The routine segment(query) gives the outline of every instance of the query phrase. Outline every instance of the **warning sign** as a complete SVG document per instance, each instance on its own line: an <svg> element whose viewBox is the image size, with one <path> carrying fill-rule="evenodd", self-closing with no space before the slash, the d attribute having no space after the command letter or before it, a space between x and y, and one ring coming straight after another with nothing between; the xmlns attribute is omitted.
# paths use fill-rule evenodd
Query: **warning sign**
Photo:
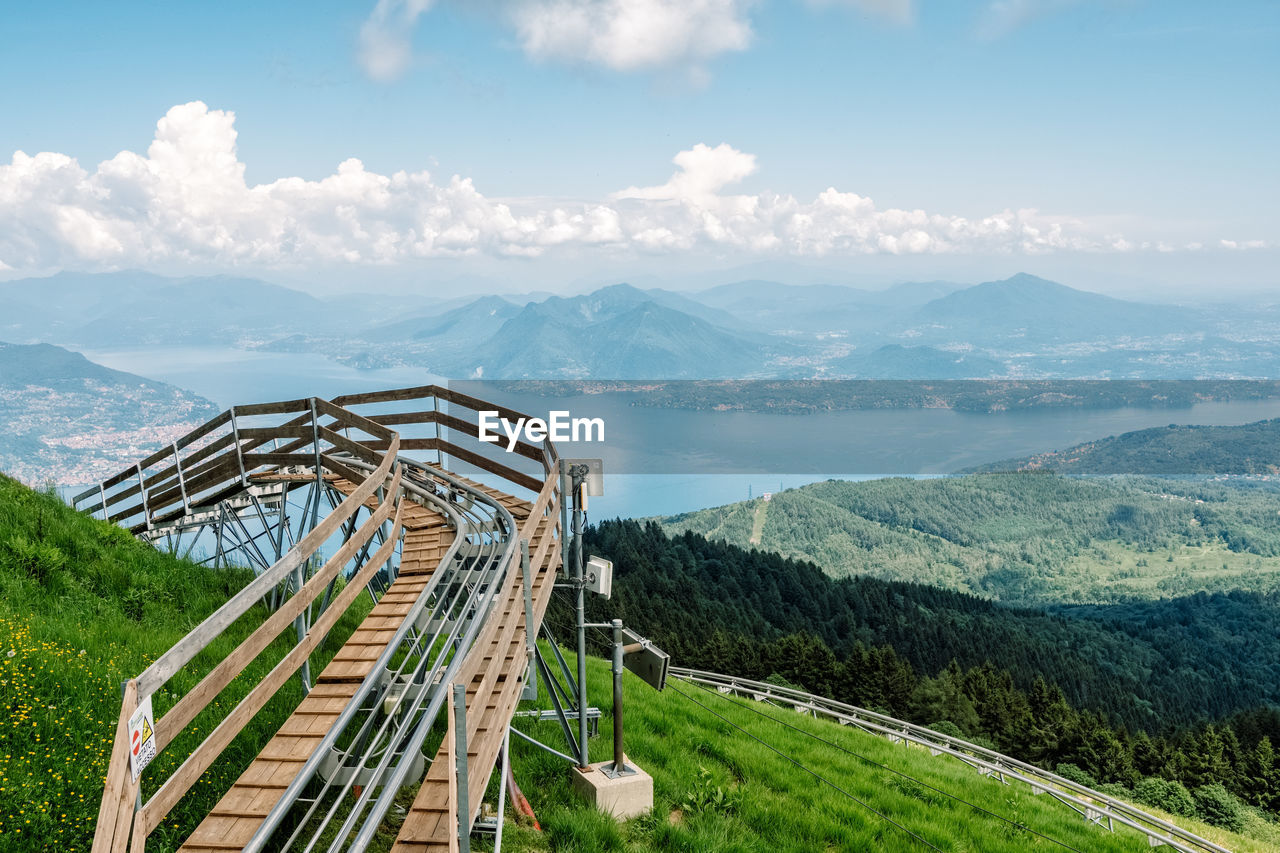
<svg viewBox="0 0 1280 853"><path fill-rule="evenodd" d="M130 742L130 767L132 778L135 783L143 769L153 760L157 753L154 726L154 719L151 696L148 696L130 718L128 723Z"/></svg>

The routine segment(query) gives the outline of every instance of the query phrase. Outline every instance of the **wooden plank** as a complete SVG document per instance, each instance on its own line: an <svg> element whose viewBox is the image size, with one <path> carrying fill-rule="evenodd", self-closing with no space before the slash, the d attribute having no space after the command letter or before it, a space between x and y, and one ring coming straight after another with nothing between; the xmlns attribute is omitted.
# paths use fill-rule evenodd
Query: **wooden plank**
<svg viewBox="0 0 1280 853"><path fill-rule="evenodd" d="M147 696L154 692L231 624L313 554L363 503L385 479L395 456L389 453L381 465L343 501L275 564L248 584L177 644L148 667L138 678L140 695Z"/></svg>
<svg viewBox="0 0 1280 853"><path fill-rule="evenodd" d="M385 440L390 440L397 435L396 432L369 419L364 416L341 407L327 400L317 398L316 403L317 411L333 418L341 424L363 430L369 435Z"/></svg>
<svg viewBox="0 0 1280 853"><path fill-rule="evenodd" d="M286 425L265 427L239 427L238 432L241 439L261 439L268 441L279 438L295 438L312 439L312 428L308 423L307 425L291 426Z"/></svg>
<svg viewBox="0 0 1280 853"><path fill-rule="evenodd" d="M250 471L260 466L292 466L296 465L311 466L315 465L315 453L260 452L242 454L246 471Z"/></svg>
<svg viewBox="0 0 1280 853"><path fill-rule="evenodd" d="M400 531L400 520L398 512L391 535L314 623L303 640L288 653L244 698L166 781L139 814L147 835L161 821L260 709L297 670L350 606L376 571L380 569L393 553Z"/></svg>
<svg viewBox="0 0 1280 853"><path fill-rule="evenodd" d="M354 393L333 398L332 402L336 405L344 407L362 405L378 402L398 402L413 399L437 397L444 389L437 384L428 385L372 392Z"/></svg>
<svg viewBox="0 0 1280 853"><path fill-rule="evenodd" d="M350 439L340 433L322 426L318 431L320 437L336 447L347 452L356 457L372 464L376 464L379 455L367 446L359 442Z"/></svg>
<svg viewBox="0 0 1280 853"><path fill-rule="evenodd" d="M238 405L233 409L237 417L273 414L284 414L310 411L312 398L299 399L269 403Z"/></svg>
<svg viewBox="0 0 1280 853"><path fill-rule="evenodd" d="M163 750L177 733L183 731L198 714L299 616L309 607L341 569L374 534L395 508L395 502L389 498L380 506L301 589L288 599L223 660L194 688L180 699L157 724L157 750ZM389 496L398 492L401 469L397 468Z"/></svg>
<svg viewBox="0 0 1280 853"><path fill-rule="evenodd" d="M129 680L124 687L121 710L107 767L106 781L91 849L92 853L108 853L118 848L115 842L117 823L117 812L121 792L128 784L130 775L129 762L129 743L128 720L136 710L138 693L136 680Z"/></svg>
<svg viewBox="0 0 1280 853"><path fill-rule="evenodd" d="M510 482L536 493L541 489L544 484L543 480L515 470L479 454L443 440L438 443L437 448L452 456L488 471Z"/></svg>

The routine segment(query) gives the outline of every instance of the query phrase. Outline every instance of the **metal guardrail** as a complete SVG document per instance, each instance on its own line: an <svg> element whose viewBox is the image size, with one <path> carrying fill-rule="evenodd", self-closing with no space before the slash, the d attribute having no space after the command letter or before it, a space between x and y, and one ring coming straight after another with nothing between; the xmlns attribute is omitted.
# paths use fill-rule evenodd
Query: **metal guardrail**
<svg viewBox="0 0 1280 853"><path fill-rule="evenodd" d="M1167 845L1180 853L1232 853L1228 849L1172 823L1086 786L982 746L921 726L796 689L722 674L672 666L668 675L688 682L713 688L722 693L746 696L757 701L772 701L815 716L820 716L885 737L891 741L917 745L929 749L933 755L946 754L974 768L982 775L996 778L1007 784L1010 779L1028 784L1034 794L1046 794L1078 812L1087 821L1113 831L1116 823L1145 834L1151 846Z"/></svg>

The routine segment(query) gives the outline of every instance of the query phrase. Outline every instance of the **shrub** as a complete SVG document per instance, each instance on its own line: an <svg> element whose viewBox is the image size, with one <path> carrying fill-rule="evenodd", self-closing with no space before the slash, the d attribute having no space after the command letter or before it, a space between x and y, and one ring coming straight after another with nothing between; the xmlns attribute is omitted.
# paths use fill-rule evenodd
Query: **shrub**
<svg viewBox="0 0 1280 853"><path fill-rule="evenodd" d="M1212 825L1236 832L1242 831L1245 823L1245 812L1241 802L1218 782L1196 788L1192 793L1199 818Z"/></svg>
<svg viewBox="0 0 1280 853"><path fill-rule="evenodd" d="M962 739L967 739L966 734L953 722L949 720L941 720L932 724L928 727L946 736Z"/></svg>
<svg viewBox="0 0 1280 853"><path fill-rule="evenodd" d="M1154 777L1149 777L1141 780L1135 785L1133 795L1139 803L1163 810L1171 814L1187 817L1194 817L1196 813L1196 805L1190 793L1182 783Z"/></svg>
<svg viewBox="0 0 1280 853"><path fill-rule="evenodd" d="M1098 784L1096 779L1089 773L1073 763L1064 763L1057 764L1055 772L1060 776L1072 782L1089 787L1094 787Z"/></svg>
<svg viewBox="0 0 1280 853"><path fill-rule="evenodd" d="M1129 799L1132 795L1132 791L1122 784L1111 782L1096 785L1097 791L1108 796L1120 799Z"/></svg>

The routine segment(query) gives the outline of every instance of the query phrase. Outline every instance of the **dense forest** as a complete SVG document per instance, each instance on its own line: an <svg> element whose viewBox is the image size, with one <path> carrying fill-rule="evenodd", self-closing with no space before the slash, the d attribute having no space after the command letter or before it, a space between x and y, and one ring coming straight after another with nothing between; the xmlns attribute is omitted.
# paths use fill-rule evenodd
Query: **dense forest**
<svg viewBox="0 0 1280 853"><path fill-rule="evenodd" d="M861 482L831 480L777 493L768 501L758 499L662 519L664 528L673 534L688 530L745 547L755 544L791 557L813 560L834 576L860 574L940 586L1012 603L1103 603L1176 596L1204 590L1280 590L1280 497L1274 482L1136 477L1079 478L1024 471L928 479L887 478Z"/></svg>
<svg viewBox="0 0 1280 853"><path fill-rule="evenodd" d="M1110 475L1114 474L1205 475L1274 475L1280 473L1280 419L1270 419L1248 424L1231 426L1175 425L1132 431L1060 450L992 463L975 468L971 472L986 471L1050 470L1065 474Z"/></svg>
<svg viewBox="0 0 1280 853"><path fill-rule="evenodd" d="M668 537L656 522L607 521L588 528L586 549L616 561L612 602L592 600L590 618L619 617L669 650L676 663L759 678L780 678L814 692L925 724L949 727L1023 759L1096 782L1151 792L1157 779L1160 797L1178 799L1218 783L1239 800L1273 811L1280 809L1280 766L1273 747L1280 738L1280 638L1277 634L1280 596L1256 594L1217 594L1114 608L1018 609L947 590L863 577L829 578L813 563L742 548L691 533ZM548 615L553 625L568 622L563 601Z"/></svg>

